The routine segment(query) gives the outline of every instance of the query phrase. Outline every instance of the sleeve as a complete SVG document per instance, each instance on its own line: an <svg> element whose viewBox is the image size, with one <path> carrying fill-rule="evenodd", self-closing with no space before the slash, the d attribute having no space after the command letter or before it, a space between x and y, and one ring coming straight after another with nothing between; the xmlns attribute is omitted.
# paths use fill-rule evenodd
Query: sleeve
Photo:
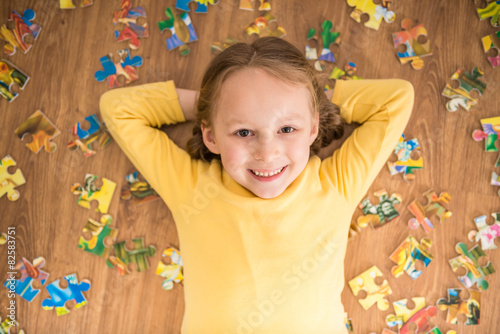
<svg viewBox="0 0 500 334"><path fill-rule="evenodd" d="M409 82L398 79L388 80L369 80L337 81L332 99L332 102L339 106L342 118L348 123L355 122L360 124L343 144L333 155L322 162L320 173L325 177L330 179L334 187L338 188L339 193L344 195L347 201L355 205L361 200L391 153L404 130L409 119L413 105L414 97L413 86Z"/></svg>
<svg viewBox="0 0 500 334"><path fill-rule="evenodd" d="M101 114L110 133L123 151L139 171L164 200L169 205L175 205L184 199L194 186L196 180L198 161L192 159L187 152L177 146L164 132L159 129L163 124L172 124L185 121L173 81L168 81L110 90L101 96L100 103Z"/></svg>

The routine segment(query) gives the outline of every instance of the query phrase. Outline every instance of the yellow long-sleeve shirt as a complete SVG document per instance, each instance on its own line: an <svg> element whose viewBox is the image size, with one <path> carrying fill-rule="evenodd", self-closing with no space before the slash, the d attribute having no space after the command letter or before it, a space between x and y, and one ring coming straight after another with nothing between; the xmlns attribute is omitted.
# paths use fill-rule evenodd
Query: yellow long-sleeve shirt
<svg viewBox="0 0 500 334"><path fill-rule="evenodd" d="M188 154L173 143L158 127L185 121L172 81L112 90L102 96L100 105L103 118L114 138L129 158L168 205L176 222L184 264L185 312L182 329L184 333L318 333L346 333L341 295L344 284L344 260L351 217L355 209L395 146L409 118L413 104L413 88L408 82L400 80L364 80L360 81L337 81L332 101L340 107L342 117L348 122L362 123L332 156L322 161L317 157L312 157L299 177L278 198L260 199L238 184L224 170L220 161L205 162L191 159Z"/></svg>

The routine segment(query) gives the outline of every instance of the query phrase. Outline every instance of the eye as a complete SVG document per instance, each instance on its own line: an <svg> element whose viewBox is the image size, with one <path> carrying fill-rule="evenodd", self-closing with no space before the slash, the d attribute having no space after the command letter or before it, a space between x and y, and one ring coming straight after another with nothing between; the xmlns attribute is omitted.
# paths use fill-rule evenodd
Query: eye
<svg viewBox="0 0 500 334"><path fill-rule="evenodd" d="M236 132L235 134L240 137L247 137L252 133L248 130L246 129L242 129L237 131Z"/></svg>
<svg viewBox="0 0 500 334"><path fill-rule="evenodd" d="M280 129L280 132L283 133L290 133L294 131L295 129L293 127L287 126L288 127L284 127Z"/></svg>

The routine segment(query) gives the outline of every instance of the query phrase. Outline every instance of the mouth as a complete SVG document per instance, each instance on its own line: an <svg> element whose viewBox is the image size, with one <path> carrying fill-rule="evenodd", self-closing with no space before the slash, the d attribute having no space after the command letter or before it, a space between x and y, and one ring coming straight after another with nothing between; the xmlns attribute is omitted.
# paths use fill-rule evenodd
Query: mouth
<svg viewBox="0 0 500 334"><path fill-rule="evenodd" d="M286 170L287 166L286 166L273 170L256 170L248 169L248 170L253 177L261 181L271 181L279 177Z"/></svg>

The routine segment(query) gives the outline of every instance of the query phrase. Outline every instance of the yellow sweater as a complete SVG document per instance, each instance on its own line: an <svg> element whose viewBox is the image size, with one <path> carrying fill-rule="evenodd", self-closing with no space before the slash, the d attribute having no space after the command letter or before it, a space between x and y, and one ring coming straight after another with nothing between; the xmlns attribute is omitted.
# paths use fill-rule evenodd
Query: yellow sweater
<svg viewBox="0 0 500 334"><path fill-rule="evenodd" d="M344 260L351 217L358 204L394 148L408 121L413 103L413 89L410 82L395 80L337 81L332 101L341 108L341 115L348 122L362 123L333 155L322 161L316 156L312 157L299 177L276 199L260 199L238 184L225 172L219 161L206 162L191 159L188 154L173 143L158 127L185 121L173 82L163 82L112 90L102 96L100 104L102 116L114 138L128 157L168 205L176 222L184 264L185 312L182 329L184 333L246 334L251 333L346 333L341 295L344 285Z"/></svg>

